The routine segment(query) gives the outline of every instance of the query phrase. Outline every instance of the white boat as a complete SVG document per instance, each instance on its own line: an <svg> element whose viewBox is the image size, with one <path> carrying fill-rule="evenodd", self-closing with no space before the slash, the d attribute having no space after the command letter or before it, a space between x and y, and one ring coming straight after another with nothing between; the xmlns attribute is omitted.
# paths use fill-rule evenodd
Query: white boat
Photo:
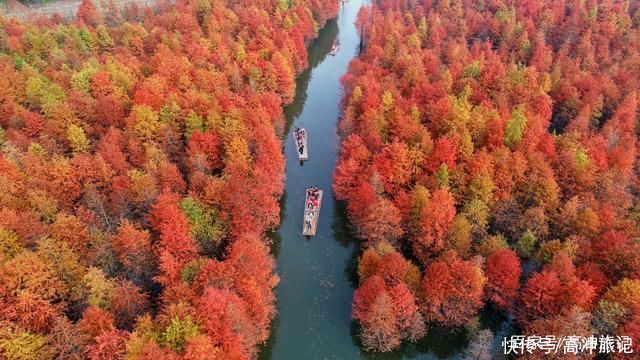
<svg viewBox="0 0 640 360"><path fill-rule="evenodd" d="M298 155L298 159L301 161L308 160L308 145L307 147L308 142L307 131L303 128L296 128L293 133L294 142L296 151ZM299 137L297 136L299 132Z"/></svg>
<svg viewBox="0 0 640 360"><path fill-rule="evenodd" d="M312 191L312 188L308 188L305 192L305 206L303 222L303 229L302 233L306 236L315 236L318 224L322 199L323 195L323 190L317 190L317 196L314 203L313 199L310 202L310 191Z"/></svg>
<svg viewBox="0 0 640 360"><path fill-rule="evenodd" d="M332 47L329 53L331 56L335 56L339 50L340 44L338 40L336 39L333 43Z"/></svg>

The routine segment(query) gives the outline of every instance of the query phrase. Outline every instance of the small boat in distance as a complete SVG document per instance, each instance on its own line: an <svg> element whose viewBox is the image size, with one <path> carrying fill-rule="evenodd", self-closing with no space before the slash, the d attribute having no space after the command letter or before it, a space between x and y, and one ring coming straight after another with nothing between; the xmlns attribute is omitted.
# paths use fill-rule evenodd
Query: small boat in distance
<svg viewBox="0 0 640 360"><path fill-rule="evenodd" d="M304 128L300 128L296 127L293 134L294 138L294 142L296 146L296 151L298 156L299 161L308 160L307 132Z"/></svg>
<svg viewBox="0 0 640 360"><path fill-rule="evenodd" d="M303 225L303 229L302 233L306 236L315 236L317 228L319 218L321 203L322 202L323 190L320 190L316 187L311 187L306 190L305 199L305 203Z"/></svg>
<svg viewBox="0 0 640 360"><path fill-rule="evenodd" d="M333 43L329 54L332 56L335 56L339 50L340 44L340 43L338 39L335 39Z"/></svg>

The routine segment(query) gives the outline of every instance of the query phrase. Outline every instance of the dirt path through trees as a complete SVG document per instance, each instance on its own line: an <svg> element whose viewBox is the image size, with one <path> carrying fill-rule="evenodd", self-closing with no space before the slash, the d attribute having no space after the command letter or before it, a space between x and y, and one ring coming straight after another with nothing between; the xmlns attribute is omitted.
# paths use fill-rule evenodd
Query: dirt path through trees
<svg viewBox="0 0 640 360"><path fill-rule="evenodd" d="M41 16L50 17L57 13L65 20L71 20L75 19L78 8L82 1L80 0L65 0L63 1L52 1L48 3L41 4L25 5L16 1L6 2L0 5L0 14L7 17L13 17L24 20ZM135 5L140 8L151 7L159 2L155 0L113 0L113 5L119 10L123 10L128 5ZM95 1L96 8L102 12L108 12L110 2L102 1Z"/></svg>

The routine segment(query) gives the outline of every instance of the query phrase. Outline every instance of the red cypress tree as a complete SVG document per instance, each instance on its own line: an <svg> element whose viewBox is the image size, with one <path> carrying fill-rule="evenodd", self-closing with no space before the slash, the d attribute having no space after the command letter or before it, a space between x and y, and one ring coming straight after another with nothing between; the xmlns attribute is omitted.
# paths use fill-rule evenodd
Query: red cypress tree
<svg viewBox="0 0 640 360"><path fill-rule="evenodd" d="M427 263L429 258L432 254L436 254L444 249L445 241L445 237L453 222L456 213L455 202L451 193L445 189L437 189L426 203L422 204L416 209L415 218L414 233L411 239L411 243L414 253L423 263Z"/></svg>
<svg viewBox="0 0 640 360"><path fill-rule="evenodd" d="M150 222L159 235L159 240L155 246L154 250L158 257L161 270L158 280L165 285L176 284L180 279L180 274L185 264L195 259L198 255L195 240L191 237L189 223L186 217L180 210L177 205L176 195L166 192L159 196L151 210L150 215Z"/></svg>
<svg viewBox="0 0 640 360"><path fill-rule="evenodd" d="M83 0L78 8L77 17L87 25L95 26L99 23L101 19L99 14L92 0Z"/></svg>
<svg viewBox="0 0 640 360"><path fill-rule="evenodd" d="M427 321L435 322L448 327L457 327L463 325L474 316L482 305L482 297L485 278L481 269L470 261L461 260L454 252L450 251L445 253L437 260L427 266L421 285L421 305L422 311Z"/></svg>
<svg viewBox="0 0 640 360"><path fill-rule="evenodd" d="M487 280L485 291L485 296L487 300L492 302L495 306L506 311L511 311L513 307L513 303L516 298L520 283L521 267L519 259L513 250L507 249L500 249L491 254L487 260L485 273Z"/></svg>

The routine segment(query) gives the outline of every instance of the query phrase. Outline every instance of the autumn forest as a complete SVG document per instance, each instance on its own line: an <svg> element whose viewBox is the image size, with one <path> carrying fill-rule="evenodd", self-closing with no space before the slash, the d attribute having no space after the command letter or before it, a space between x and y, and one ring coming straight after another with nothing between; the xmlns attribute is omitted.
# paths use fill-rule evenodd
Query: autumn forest
<svg viewBox="0 0 640 360"><path fill-rule="evenodd" d="M279 242L336 242L332 234L306 238L297 233L278 238L273 235L283 219L286 182L291 180L283 143L292 140L285 110L297 98L297 78L309 69L309 48L326 24L354 3L332 0L159 0L149 7L82 0L75 18L33 16L28 20L0 16L0 359L254 359L263 355L279 323L276 290L281 278L277 249ZM335 270L344 279L351 270L353 293L345 294L353 327L326 336L351 337L361 356L390 352L397 355L436 334L463 334L465 345L456 355L465 359L499 359L503 336L630 336L634 354L612 354L609 358L630 359L640 351L640 168L638 154L640 78L640 0L372 0L365 1L352 25L358 46L339 48L348 66L340 73L339 116L323 119L336 137L338 159L334 166L318 169L332 181L322 200L345 210L348 231L356 240L351 262ZM313 148L313 132L309 133L309 168L323 151ZM330 347L316 353L317 358L345 357ZM532 359L565 358L533 351L523 356ZM496 317L509 334L483 320ZM331 214L318 210L320 224L331 221ZM584 353L573 358L593 359L596 353Z"/></svg>
<svg viewBox="0 0 640 360"><path fill-rule="evenodd" d="M285 166L278 134L283 128L282 106L293 99L296 75L307 66L306 46L326 20L337 13L337 1L297 1L293 4L277 1L178 1L175 5L165 4L156 12L128 8L123 12L99 13L89 0L80 5L77 21L66 24L56 17L23 24L13 19L0 19L0 117L1 133L0 184L0 353L7 359L124 359L238 359L256 357L257 345L266 341L275 311L274 287L279 283L264 231L278 225Z"/></svg>

